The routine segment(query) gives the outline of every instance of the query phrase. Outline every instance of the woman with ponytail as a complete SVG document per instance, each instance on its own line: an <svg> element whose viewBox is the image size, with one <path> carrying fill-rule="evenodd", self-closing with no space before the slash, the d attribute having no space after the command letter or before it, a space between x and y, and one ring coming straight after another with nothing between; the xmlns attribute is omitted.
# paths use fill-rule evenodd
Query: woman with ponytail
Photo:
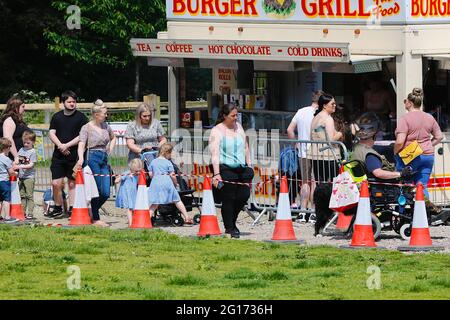
<svg viewBox="0 0 450 320"><path fill-rule="evenodd" d="M237 218L247 201L250 195L250 187L247 185L233 183L251 183L254 174L251 165L249 148L244 130L241 125L237 121L237 107L232 104L224 104L221 109L215 127L212 129L209 141L213 172L213 185L217 189L222 201L222 206L221 211L226 234L230 234L232 238L240 238L240 233L236 225Z"/></svg>
<svg viewBox="0 0 450 320"><path fill-rule="evenodd" d="M408 112L399 121L395 132L396 136L396 141L394 147L394 151L397 171L401 171L406 166L398 153L416 140L422 149L423 153L412 160L409 164L416 173L413 179L415 183L421 182L424 186L425 197L429 198L429 194L427 188L426 189L434 163L434 147L442 141L443 135L437 122L431 115L422 111L423 94L423 90L419 88L414 88L412 92L404 100L405 108Z"/></svg>

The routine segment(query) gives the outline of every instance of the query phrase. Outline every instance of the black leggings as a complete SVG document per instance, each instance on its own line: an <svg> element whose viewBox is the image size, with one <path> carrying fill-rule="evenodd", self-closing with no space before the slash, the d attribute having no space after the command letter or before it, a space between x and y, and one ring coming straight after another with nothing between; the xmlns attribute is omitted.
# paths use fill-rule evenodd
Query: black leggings
<svg viewBox="0 0 450 320"><path fill-rule="evenodd" d="M250 187L246 185L238 185L224 182L224 186L220 190L220 196L222 204L221 212L225 230L233 230L236 226L236 222L239 214L247 202L250 196ZM220 169L220 174L223 180L226 181L246 183L251 183L253 176L253 170L249 167L234 169L221 166Z"/></svg>

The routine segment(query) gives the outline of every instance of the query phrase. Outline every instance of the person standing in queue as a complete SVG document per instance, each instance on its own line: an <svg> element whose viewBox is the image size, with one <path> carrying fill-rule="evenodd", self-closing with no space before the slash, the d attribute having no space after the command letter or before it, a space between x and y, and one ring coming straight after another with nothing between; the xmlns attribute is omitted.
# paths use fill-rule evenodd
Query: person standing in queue
<svg viewBox="0 0 450 320"><path fill-rule="evenodd" d="M310 140L311 124L318 106L319 97L325 93L321 90L317 90L312 95L312 101L310 106L299 109L292 120L287 130L289 139L305 140L306 141ZM301 210L314 209L313 206L312 196L315 186L312 177L312 164L311 160L307 158L307 151L308 143L302 143L298 145L298 160L301 176ZM300 222L306 222L306 215L302 212L299 216ZM291 200L292 204L296 204L295 201L296 193ZM292 189L295 194L297 188L293 187ZM312 204L310 208L308 208L308 203ZM297 131L297 138L295 132L295 131Z"/></svg>
<svg viewBox="0 0 450 320"><path fill-rule="evenodd" d="M399 120L396 131L396 141L394 147L394 151L397 171L402 170L406 165L400 157L398 153L416 140L423 152L409 163L416 173L414 177L414 183L422 182L424 189L424 195L429 200L429 194L427 186L431 175L434 163L434 147L440 143L444 137L436 120L430 115L421 110L423 99L423 90L420 88L414 88L412 92L404 99L405 109L409 112L402 116Z"/></svg>
<svg viewBox="0 0 450 320"><path fill-rule="evenodd" d="M48 213L48 217L56 218L69 217L71 214L75 193L75 179L73 176L73 170L77 162L77 151L79 140L79 134L81 129L88 121L87 117L77 109L77 95L72 91L66 91L61 95L61 99L64 109L54 114L51 120L49 130L49 138L55 145L50 168L52 176L52 186L55 205L52 211ZM69 211L65 215L62 209L63 203L64 178L68 178L69 194Z"/></svg>
<svg viewBox="0 0 450 320"><path fill-rule="evenodd" d="M140 159L143 151L155 150L155 158L157 157L159 146L160 146L168 141L165 137L165 132L159 120L155 118L155 108L146 103L142 103L137 106L135 117L135 121L129 123L126 129L125 137L127 146L129 150L128 159L128 164L134 159Z"/></svg>
<svg viewBox="0 0 450 320"><path fill-rule="evenodd" d="M110 126L106 123L107 113L107 108L102 100L98 99L94 102L92 110L92 120L81 128L80 135L80 141L78 147L78 165L83 166L87 165L92 170L100 197L92 198L91 203L93 224L97 226L104 227L110 226L100 219L99 211L110 195L110 169L108 165L108 157L112 152L116 143L116 138Z"/></svg>
<svg viewBox="0 0 450 320"><path fill-rule="evenodd" d="M221 211L223 223L225 228L225 233L230 234L232 238L240 238L240 232L236 225L237 218L250 196L250 186L242 184L233 184L236 183L249 183L252 181L254 174L251 164L249 148L243 127L237 121L238 110L234 104L224 104L221 109L215 127L212 129L209 141L213 171L213 184L215 188L219 189L219 193L222 200L222 207Z"/></svg>
<svg viewBox="0 0 450 320"><path fill-rule="evenodd" d="M21 98L14 96L7 101L6 108L2 114L0 118L0 137L4 137L10 140L12 144L11 147L10 152L8 156L16 165L19 164L19 157L18 152L23 146L22 136L25 131L30 130L25 122L23 118L25 110L25 104Z"/></svg>

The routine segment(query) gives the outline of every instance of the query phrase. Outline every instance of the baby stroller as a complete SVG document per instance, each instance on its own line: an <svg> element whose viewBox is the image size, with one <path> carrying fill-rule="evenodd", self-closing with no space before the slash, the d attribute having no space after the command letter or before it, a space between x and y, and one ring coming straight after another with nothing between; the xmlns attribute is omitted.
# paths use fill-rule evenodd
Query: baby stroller
<svg viewBox="0 0 450 320"><path fill-rule="evenodd" d="M152 224L162 222L171 225L180 226L184 226L184 220L180 212L176 207L175 204L168 204L164 205L160 205L155 213L155 217L152 217ZM193 189L189 189L187 182L180 174L181 172L176 164L171 161L173 165L179 187L178 193L179 193L181 200L185 206L187 211L189 212L196 208L200 207L198 199L192 194L196 191ZM150 162L157 157L158 150L155 148L150 151L144 151L141 155L141 160L143 161L146 172L149 172ZM193 217L194 223L200 223L200 214L198 214ZM151 180L148 175L147 186L150 186Z"/></svg>
<svg viewBox="0 0 450 320"><path fill-rule="evenodd" d="M181 200L185 206L187 211L190 212L195 208L199 209L200 206L198 198L194 196L195 189L189 189L188 185L185 179L181 176L181 172L177 165L171 161L174 167L175 172L177 180L179 187L177 190L180 196ZM180 211L176 208L175 204L167 204L159 206L156 212L156 216L152 218L152 224L160 222L163 222L170 225L180 226L184 226L184 221ZM198 224L200 221L200 213L193 216L194 223Z"/></svg>

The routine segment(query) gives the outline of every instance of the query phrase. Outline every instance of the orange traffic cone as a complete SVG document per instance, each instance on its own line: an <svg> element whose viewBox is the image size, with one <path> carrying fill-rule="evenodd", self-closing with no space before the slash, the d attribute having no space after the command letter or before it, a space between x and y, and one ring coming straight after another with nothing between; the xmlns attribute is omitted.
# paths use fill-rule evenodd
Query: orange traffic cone
<svg viewBox="0 0 450 320"><path fill-rule="evenodd" d="M376 247L372 226L371 212L370 205L370 200L368 186L368 181L364 180L361 185L360 196L357 211L352 240L350 246L341 246L345 248L366 247Z"/></svg>
<svg viewBox="0 0 450 320"><path fill-rule="evenodd" d="M138 188L137 192L135 205L132 218L132 223L130 228L137 228L148 229L152 228L150 213L149 208L149 202L147 189L146 182L146 174L144 170L141 170L138 181Z"/></svg>
<svg viewBox="0 0 450 320"><path fill-rule="evenodd" d="M218 220L217 220L215 204L212 191L211 180L209 176L205 176L204 179L203 194L200 223L199 230L197 236L201 237L206 236L214 236L221 235L222 233L219 227Z"/></svg>
<svg viewBox="0 0 450 320"><path fill-rule="evenodd" d="M445 248L441 246L434 246L431 239L429 229L424 198L424 188L422 183L418 183L416 190L416 197L414 207L414 213L413 218L411 235L410 239L409 246L404 246L398 247L398 250L403 251L421 251L442 250Z"/></svg>
<svg viewBox="0 0 450 320"><path fill-rule="evenodd" d="M339 212L338 217L338 219L336 225L336 229L342 230L346 230L349 228L352 218L352 216L347 216L341 212Z"/></svg>
<svg viewBox="0 0 450 320"><path fill-rule="evenodd" d="M87 203L84 184L83 173L81 169L78 169L76 176L76 182L74 203L71 216L69 225L73 226L88 225L92 224Z"/></svg>
<svg viewBox="0 0 450 320"><path fill-rule="evenodd" d="M279 241L294 242L299 243L304 241L297 240L293 227L291 211L290 206L288 185L286 176L283 176L281 180L280 191L277 209L276 219L274 232L271 241Z"/></svg>
<svg viewBox="0 0 450 320"><path fill-rule="evenodd" d="M25 220L24 212L21 203L21 199L18 185L17 178L16 176L10 176L11 192L10 214L11 217L23 221Z"/></svg>

